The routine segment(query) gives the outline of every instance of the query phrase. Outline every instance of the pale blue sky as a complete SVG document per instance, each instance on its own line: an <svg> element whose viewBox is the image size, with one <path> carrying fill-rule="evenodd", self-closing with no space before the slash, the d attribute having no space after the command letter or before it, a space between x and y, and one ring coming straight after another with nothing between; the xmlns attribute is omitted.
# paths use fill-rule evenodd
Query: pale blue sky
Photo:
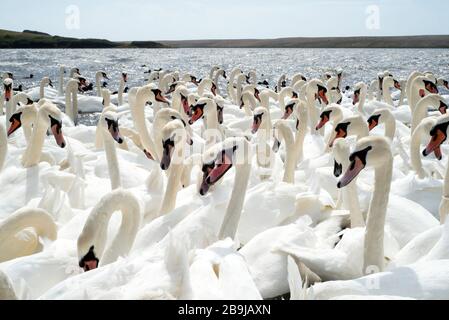
<svg viewBox="0 0 449 320"><path fill-rule="evenodd" d="M0 28L19 31L29 29L42 31L63 36L104 38L112 40L155 40L245 38L268 38L302 36L404 35L449 34L449 1L445 0L263 0L169 0L160 1L130 0L126 1L110 0L21 0L17 1L3 1L0 13ZM80 10L79 29L71 29L66 26L67 15L65 10L71 5L76 5ZM367 11L370 5L377 5L379 16L377 29L376 13L370 16Z"/></svg>

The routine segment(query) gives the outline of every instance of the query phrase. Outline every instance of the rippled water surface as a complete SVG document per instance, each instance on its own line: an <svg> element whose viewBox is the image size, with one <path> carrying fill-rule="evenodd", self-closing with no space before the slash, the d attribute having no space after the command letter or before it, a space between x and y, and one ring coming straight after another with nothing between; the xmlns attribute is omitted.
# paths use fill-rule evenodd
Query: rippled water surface
<svg viewBox="0 0 449 320"><path fill-rule="evenodd" d="M256 68L259 79L266 78L273 84L283 72L289 75L302 71L307 77L318 77L323 71L341 66L346 72L345 85L351 85L361 80L366 81L371 80L380 71L388 69L397 77L404 78L413 70L432 71L438 76L449 77L449 50L445 49L106 49L22 50L0 50L0 71L10 71L15 74L16 82L22 83L26 89L37 84L41 77L50 76L56 83L58 78L58 65L62 64L71 67L75 66L80 68L83 75L92 80L96 71L102 69L110 75L109 87L114 91L118 86L119 72L126 70L129 74L129 86L142 85L145 70L161 68L193 73L200 78L207 76L212 65L219 65L228 70L239 65L245 72ZM22 79L30 74L35 76L33 80Z"/></svg>

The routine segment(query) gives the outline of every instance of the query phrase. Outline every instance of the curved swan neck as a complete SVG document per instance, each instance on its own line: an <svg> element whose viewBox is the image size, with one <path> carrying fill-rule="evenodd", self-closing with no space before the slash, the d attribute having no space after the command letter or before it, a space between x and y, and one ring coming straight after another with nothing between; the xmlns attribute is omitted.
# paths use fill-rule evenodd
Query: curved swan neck
<svg viewBox="0 0 449 320"><path fill-rule="evenodd" d="M383 271L384 265L384 245L383 241L384 237L384 227L391 184L393 160L391 154L383 163L382 165L375 168L375 181L374 190L368 211L365 235L364 267L363 272L365 273L369 273L373 271L378 272Z"/></svg>
<svg viewBox="0 0 449 320"><path fill-rule="evenodd" d="M100 265L104 265L113 262L120 256L126 255L132 247L135 237L140 226L141 218L141 212L139 203L137 199L131 192L121 189L117 189L104 196L92 210L77 241L78 253L78 257L81 258L86 254L91 246L93 246L96 257L100 259ZM122 216L122 220L119 231L108 248L104 250L107 238L107 232L109 220L115 211L121 211Z"/></svg>

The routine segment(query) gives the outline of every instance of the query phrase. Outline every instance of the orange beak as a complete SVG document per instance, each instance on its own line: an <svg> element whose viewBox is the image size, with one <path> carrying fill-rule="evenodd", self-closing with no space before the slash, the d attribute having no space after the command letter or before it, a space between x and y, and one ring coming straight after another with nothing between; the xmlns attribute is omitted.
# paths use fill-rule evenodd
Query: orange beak
<svg viewBox="0 0 449 320"><path fill-rule="evenodd" d="M328 117L324 115L321 119L319 123L317 124L316 129L316 130L320 130L329 120L329 118Z"/></svg>
<svg viewBox="0 0 449 320"><path fill-rule="evenodd" d="M436 151L437 149L439 149L442 143L446 140L446 136L441 130L437 130L435 134L432 137L426 148L424 150L422 155L427 156L436 150L435 155L440 161L441 159L442 158L438 158L437 152L441 157L441 150Z"/></svg>
<svg viewBox="0 0 449 320"><path fill-rule="evenodd" d="M21 127L21 123L20 121L16 119L12 119L11 124L8 130L7 135L8 137L18 129Z"/></svg>
<svg viewBox="0 0 449 320"><path fill-rule="evenodd" d="M333 145L336 139L341 138L345 138L347 135L346 131L345 131L341 129L337 132L336 136L332 139L332 140L329 145L329 147L333 147Z"/></svg>

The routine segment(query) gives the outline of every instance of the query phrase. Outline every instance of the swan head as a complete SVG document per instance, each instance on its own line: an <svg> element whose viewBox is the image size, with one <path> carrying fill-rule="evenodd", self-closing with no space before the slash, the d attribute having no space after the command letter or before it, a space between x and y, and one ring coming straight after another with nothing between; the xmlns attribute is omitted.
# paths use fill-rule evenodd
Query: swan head
<svg viewBox="0 0 449 320"><path fill-rule="evenodd" d="M225 174L234 166L245 165L249 163L249 142L244 138L239 137L237 138L228 138L222 142L218 143L207 150L203 155L202 164L203 162L202 168L203 176L199 192L202 195L206 195L212 186L224 177Z"/></svg>
<svg viewBox="0 0 449 320"><path fill-rule="evenodd" d="M142 96L147 103L148 101L153 103L158 102L169 104L169 102L163 95L161 90L157 88L153 85L148 85L139 89L137 95L142 98Z"/></svg>
<svg viewBox="0 0 449 320"><path fill-rule="evenodd" d="M122 80L126 83L128 80L128 74L124 72L121 73Z"/></svg>
<svg viewBox="0 0 449 320"><path fill-rule="evenodd" d="M360 97L362 90L366 90L366 86L363 82L359 82L354 86L353 101L353 105L355 105L360 101Z"/></svg>
<svg viewBox="0 0 449 320"><path fill-rule="evenodd" d="M425 149L422 152L424 156L427 156L433 152L434 152L438 160L442 160L441 145L447 139L449 123L449 115L443 115L438 117L435 124L430 131L431 138Z"/></svg>
<svg viewBox="0 0 449 320"><path fill-rule="evenodd" d="M299 101L298 99L291 99L290 102L289 100L285 106L285 108L284 113L281 119L288 119L293 113L296 108Z"/></svg>
<svg viewBox="0 0 449 320"><path fill-rule="evenodd" d="M254 109L253 118L253 122L251 131L254 135L258 131L261 125L265 119L267 110L263 107L258 107Z"/></svg>
<svg viewBox="0 0 449 320"><path fill-rule="evenodd" d="M335 104L331 104L331 105L323 109L323 110L320 115L320 120L316 127L316 130L320 130L327 123L332 120L339 119L342 117L342 111L339 105Z"/></svg>
<svg viewBox="0 0 449 320"><path fill-rule="evenodd" d="M99 260L96 255L94 250L94 246L91 246L86 254L80 259L79 263L79 267L86 271L92 270L97 268L99 263Z"/></svg>
<svg viewBox="0 0 449 320"><path fill-rule="evenodd" d="M124 140L120 133L119 126L119 121L117 113L111 110L103 113L100 118L101 124L104 129L108 131L108 132L111 136L117 143L121 144L125 141Z"/></svg>
<svg viewBox="0 0 449 320"><path fill-rule="evenodd" d="M59 108L51 102L47 102L40 107L38 114L40 118L47 124L47 127L50 127L52 133L55 139L55 140L59 147L64 148L66 144L62 131L62 114Z"/></svg>
<svg viewBox="0 0 449 320"><path fill-rule="evenodd" d="M321 104L321 102L325 104L326 105L330 104L329 103L327 95L328 90L324 84L319 80L318 79L314 79L309 82L307 90L310 92L309 90L312 90L312 96L314 93L315 99L317 99Z"/></svg>
<svg viewBox="0 0 449 320"><path fill-rule="evenodd" d="M373 130L376 126L378 126L381 121L385 122L389 117L390 119L394 117L389 109L384 108L374 111L373 113L367 120L368 126L369 131Z"/></svg>
<svg viewBox="0 0 449 320"><path fill-rule="evenodd" d="M44 77L43 79L42 77L41 83L45 86L47 85L51 87L54 87L52 82L50 78L48 77Z"/></svg>
<svg viewBox="0 0 449 320"><path fill-rule="evenodd" d="M339 138L335 140L333 149L334 161L334 176L336 177L340 177L343 172L343 165L347 166L348 161L347 157L349 156L349 146L346 140L341 138Z"/></svg>
<svg viewBox="0 0 449 320"><path fill-rule="evenodd" d="M189 125L190 123L191 125L204 116L204 110L206 106L207 105L211 103L213 101L209 98L204 98L204 97L199 99L195 105L191 106L190 113L191 117L189 121Z"/></svg>
<svg viewBox="0 0 449 320"><path fill-rule="evenodd" d="M9 72L4 72L2 75L3 80L10 78L8 79L14 79L13 73Z"/></svg>
<svg viewBox="0 0 449 320"><path fill-rule="evenodd" d="M176 88L175 93L179 95L182 107L184 111L187 116L190 116L190 107L188 99L189 95L189 91L185 86L181 85Z"/></svg>
<svg viewBox="0 0 449 320"><path fill-rule="evenodd" d="M106 72L102 71L98 71L96 74L97 79L98 78L101 78L109 80L109 79Z"/></svg>
<svg viewBox="0 0 449 320"><path fill-rule="evenodd" d="M422 99L424 97L428 94L438 94L439 92L436 83L436 81L433 81L433 78L428 76L419 76L414 79L415 90L416 89L418 89L419 95Z"/></svg>
<svg viewBox="0 0 449 320"><path fill-rule="evenodd" d="M183 145L187 141L191 141L190 137L188 137L185 128L185 124L181 119L176 119L169 122L163 127L162 132L162 142L163 152L161 161L160 165L162 170L168 170L172 163L181 164L184 159L182 155L175 151L177 145Z"/></svg>
<svg viewBox="0 0 449 320"><path fill-rule="evenodd" d="M13 81L12 78L6 78L3 82L4 90L5 100L8 101L11 99L13 85Z"/></svg>
<svg viewBox="0 0 449 320"><path fill-rule="evenodd" d="M369 166L377 168L385 166L386 161L392 159L392 154L390 144L387 138L380 136L371 136L360 139L357 143L355 149L349 157L349 165L345 173L336 186L341 189L352 182L365 167Z"/></svg>
<svg viewBox="0 0 449 320"><path fill-rule="evenodd" d="M339 122L335 128L335 134L334 138L330 141L329 147L332 148L335 140L339 138L345 138L351 135L358 135L362 133L363 129L367 129L367 125L364 120L359 114L354 116L348 117Z"/></svg>

